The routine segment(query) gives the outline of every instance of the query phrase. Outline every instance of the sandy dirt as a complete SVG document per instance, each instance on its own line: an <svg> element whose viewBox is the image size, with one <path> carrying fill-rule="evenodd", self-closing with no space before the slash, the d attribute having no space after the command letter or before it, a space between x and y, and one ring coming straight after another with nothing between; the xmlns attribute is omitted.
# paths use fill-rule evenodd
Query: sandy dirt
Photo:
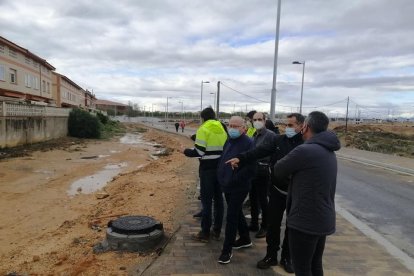
<svg viewBox="0 0 414 276"><path fill-rule="evenodd" d="M186 202L195 195L198 163L185 157L181 152L183 148L191 146L193 142L189 138L150 129L141 136L147 144L120 143L118 138L107 141L92 140L87 142L72 141L59 148L46 151L33 151L27 156L12 158L3 158L0 163L0 275L127 275L137 264L146 262L156 257L156 253L145 254L113 252L93 254L93 246L105 238L105 227L109 221L123 215L143 215L150 216L162 222L167 236L172 234L177 228ZM108 165L119 167L119 173L103 189L93 193L86 193L82 188L72 189L73 195L69 193L74 182L102 171ZM169 155L155 159L150 155L160 149L150 143L158 143L171 150ZM135 125L130 124L126 126L131 133L135 131Z"/></svg>

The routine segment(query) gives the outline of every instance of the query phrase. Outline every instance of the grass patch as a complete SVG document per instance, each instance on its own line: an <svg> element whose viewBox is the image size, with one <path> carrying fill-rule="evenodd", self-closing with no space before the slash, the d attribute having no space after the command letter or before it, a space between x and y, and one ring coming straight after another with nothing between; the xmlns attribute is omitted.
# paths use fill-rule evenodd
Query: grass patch
<svg viewBox="0 0 414 276"><path fill-rule="evenodd" d="M106 123L107 124L102 124L101 133L101 139L109 139L113 137L122 135L126 133L126 129L123 124L117 121L108 120Z"/></svg>

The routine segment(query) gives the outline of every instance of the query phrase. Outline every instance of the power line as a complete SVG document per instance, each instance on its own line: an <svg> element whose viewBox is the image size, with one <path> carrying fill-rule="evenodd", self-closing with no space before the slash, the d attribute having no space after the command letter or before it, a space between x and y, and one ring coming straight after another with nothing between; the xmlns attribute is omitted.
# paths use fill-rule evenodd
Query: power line
<svg viewBox="0 0 414 276"><path fill-rule="evenodd" d="M268 101L264 101L260 99L256 98L241 92L235 89L228 86L222 82L221 81L221 85L222 85L235 92L247 97L255 100L260 102L267 103L268 103Z"/></svg>

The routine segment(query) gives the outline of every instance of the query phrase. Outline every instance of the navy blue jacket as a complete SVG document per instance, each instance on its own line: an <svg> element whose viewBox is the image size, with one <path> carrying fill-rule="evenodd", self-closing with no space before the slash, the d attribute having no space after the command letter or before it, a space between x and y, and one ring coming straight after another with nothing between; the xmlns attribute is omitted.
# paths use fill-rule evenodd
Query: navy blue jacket
<svg viewBox="0 0 414 276"><path fill-rule="evenodd" d="M328 130L315 135L311 138L295 148L283 158L277 162L274 168L275 174L279 174L279 177L292 175L292 181L289 187L287 199L287 224L289 228L295 229L308 234L319 235L328 235L335 232L335 221L336 219L334 197L335 197L337 172L337 160L334 152L340 148L340 143L336 135Z"/></svg>
<svg viewBox="0 0 414 276"><path fill-rule="evenodd" d="M256 165L253 163L247 163L243 166L238 166L240 167L233 170L230 164L226 164L225 162L232 158L236 157L237 154L250 150L254 148L254 141L244 134L242 134L239 138L233 139L228 139L224 147L223 152L220 159L218 167L218 180L221 186L223 192L227 193L230 192L234 192L249 191L250 189L251 181L255 174L255 169Z"/></svg>

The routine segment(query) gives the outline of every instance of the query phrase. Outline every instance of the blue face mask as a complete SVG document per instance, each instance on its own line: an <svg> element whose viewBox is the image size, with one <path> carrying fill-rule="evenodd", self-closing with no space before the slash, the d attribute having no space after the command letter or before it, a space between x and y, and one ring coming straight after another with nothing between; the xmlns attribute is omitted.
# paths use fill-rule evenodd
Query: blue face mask
<svg viewBox="0 0 414 276"><path fill-rule="evenodd" d="M234 128L229 128L228 131L229 136L231 139L235 139L241 136L241 134L239 130Z"/></svg>
<svg viewBox="0 0 414 276"><path fill-rule="evenodd" d="M285 130L285 133L288 138L290 138L296 135L298 133L296 133L294 128L288 128L288 126Z"/></svg>

